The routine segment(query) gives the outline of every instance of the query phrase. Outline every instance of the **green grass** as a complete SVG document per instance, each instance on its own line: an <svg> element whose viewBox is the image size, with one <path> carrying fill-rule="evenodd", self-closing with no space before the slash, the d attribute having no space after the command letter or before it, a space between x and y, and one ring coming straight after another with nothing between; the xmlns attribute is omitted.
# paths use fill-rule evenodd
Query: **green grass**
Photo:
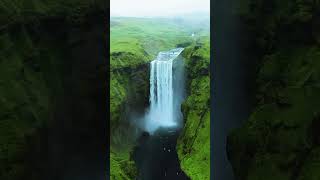
<svg viewBox="0 0 320 180"><path fill-rule="evenodd" d="M320 62L319 64L320 50L318 47L302 47L290 48L288 47L273 54L266 56L261 68L257 79L259 87L257 93L258 103L248 121L240 128L234 131L228 138L228 148L230 151L230 159L235 169L235 173L242 177L249 180L279 179L283 180L290 179L297 170L294 164L302 164L297 179L318 179L320 175L317 160L313 153L318 153L318 145L312 140L314 137L313 133L314 123L318 121L319 108L320 104L319 82ZM243 161L248 162L244 167Z"/></svg>
<svg viewBox="0 0 320 180"><path fill-rule="evenodd" d="M35 137L39 128L44 126L48 121L53 110L51 94L60 87L61 80L48 81L48 77L57 78L59 73L57 69L57 62L62 59L61 53L55 52L62 46L60 45L58 49L55 43L48 44L41 41L36 44L32 38L22 26L21 28L14 33L0 33L0 74L1 78L0 83L0 154L0 179L19 179L26 174L28 169L25 158L25 153L29 150L30 142L28 139ZM45 50L42 47L52 47ZM51 58L44 58L48 56Z"/></svg>
<svg viewBox="0 0 320 180"><path fill-rule="evenodd" d="M150 18L122 18L117 17L111 18L110 39L110 53L123 52L135 54L136 56L140 57L142 63L152 60L156 56L158 52L175 48L177 44L194 41L190 34L193 32L199 33L200 36L205 34L202 29L202 27L197 27L187 26L185 22L180 21L172 19ZM136 64L138 60L128 60L128 62L122 64L127 65ZM117 59L111 59L111 66L116 66L117 62L116 63ZM207 35L207 36L209 32L208 30Z"/></svg>
<svg viewBox="0 0 320 180"><path fill-rule="evenodd" d="M130 180L135 179L135 178L137 175L137 170L133 161L130 156L130 147L126 147L128 148L123 148L122 150L118 149L117 150L111 149L110 156L110 179L113 180L119 180L117 179L126 180Z"/></svg>
<svg viewBox="0 0 320 180"><path fill-rule="evenodd" d="M130 130L130 126L122 121L123 117L123 106L128 100L130 92L128 92L130 72L123 69L135 70L141 65L145 64L154 59L159 52L171 49L184 44L191 47L186 51L192 53L194 57L199 57L202 61L197 61L196 66L192 73L196 76L198 70L209 69L209 31L202 26L197 26L193 23L187 23L186 21L174 19L150 18L111 18L110 41L110 62L111 66L110 73L111 78L110 87L110 93L111 97L110 101L111 113L111 143L110 164L111 166L111 178L116 180L121 179L135 179L135 167L134 163L131 159L130 154L135 144ZM188 135L184 138L190 138L193 134L196 122L202 124L205 128L201 129L196 136L196 140L193 148L196 148L195 153L190 154L183 159L181 165L183 170L191 177L195 179L208 179L210 166L209 160L210 144L209 130L210 116L207 103L209 96L209 75L202 77L193 77L198 79L192 82L192 95L187 102L192 109L188 114L189 118L187 123L188 129L185 130ZM204 111L203 118L198 118L197 113ZM197 50L193 49L196 44L202 46ZM191 107L191 104L197 102L199 106ZM192 32L196 33L196 37L191 37ZM195 162L202 165L194 166ZM188 66L192 69L192 63ZM192 114L197 115L194 118ZM199 173L204 171L206 173Z"/></svg>
<svg viewBox="0 0 320 180"><path fill-rule="evenodd" d="M177 142L177 150L181 168L192 180L210 179L210 80L209 73L210 51L209 42L207 38L199 41L194 45L187 48L184 53L186 60L187 73L189 77L188 82L188 86L189 94L182 106L185 123L183 130Z"/></svg>
<svg viewBox="0 0 320 180"><path fill-rule="evenodd" d="M80 18L86 16L87 13L95 11L104 11L104 9L107 5L107 2L103 0L96 0L92 1L84 0L70 0L66 1L62 0L57 0L53 1L49 0L0 0L0 20L1 28L7 25L17 23L26 23L35 22L44 18L50 17L51 18L58 17L62 17L68 20L72 21L76 21Z"/></svg>

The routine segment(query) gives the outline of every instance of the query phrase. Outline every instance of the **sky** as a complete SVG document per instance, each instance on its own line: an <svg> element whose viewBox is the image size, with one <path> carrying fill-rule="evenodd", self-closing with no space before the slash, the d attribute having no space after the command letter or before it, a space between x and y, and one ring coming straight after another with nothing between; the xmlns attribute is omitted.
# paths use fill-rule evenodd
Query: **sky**
<svg viewBox="0 0 320 180"><path fill-rule="evenodd" d="M171 16L188 14L195 13L208 13L210 10L210 0L111 0L110 5L110 12L111 16L116 16L139 17L144 17L165 16Z"/></svg>

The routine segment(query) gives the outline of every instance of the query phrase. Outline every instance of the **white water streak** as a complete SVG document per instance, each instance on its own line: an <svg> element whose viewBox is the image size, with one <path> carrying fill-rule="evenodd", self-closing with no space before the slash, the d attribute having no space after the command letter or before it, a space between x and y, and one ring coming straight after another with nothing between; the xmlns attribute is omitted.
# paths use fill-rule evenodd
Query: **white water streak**
<svg viewBox="0 0 320 180"><path fill-rule="evenodd" d="M174 97L173 96L173 61L183 50L183 48L178 48L170 51L164 52L160 52L156 59L150 63L150 109L149 113L147 117L146 128L150 133L154 132L157 128L162 127L171 127L176 125L177 123L174 117L173 106Z"/></svg>

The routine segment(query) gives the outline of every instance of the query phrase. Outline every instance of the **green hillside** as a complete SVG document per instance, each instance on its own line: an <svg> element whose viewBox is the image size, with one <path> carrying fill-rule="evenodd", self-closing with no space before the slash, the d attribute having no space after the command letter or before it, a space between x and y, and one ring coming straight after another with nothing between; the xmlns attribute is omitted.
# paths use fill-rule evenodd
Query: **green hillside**
<svg viewBox="0 0 320 180"><path fill-rule="evenodd" d="M154 59L159 52L171 49L178 46L183 47L190 47L188 51L196 56L197 52L201 57L203 54L205 63L202 66L208 65L209 57L209 35L208 26L198 26L188 23L183 19L147 18L125 18L111 17L110 42L110 57L111 71L110 70L111 81L110 93L111 119L111 178L116 180L120 178L125 179L134 179L137 174L135 166L132 160L131 153L135 145L136 138L131 130L135 128L129 122L123 111L133 104L137 107L144 109L148 106L149 78L149 62ZM193 171L189 169L191 161L195 162L201 160L196 158L186 163L183 162L184 170L191 172L185 172L193 178L193 173L199 173L199 170ZM197 41L205 42L205 54L202 48L194 53L192 51ZM202 154L198 150L195 154L188 154L192 156L198 154L199 157L208 156L208 153ZM204 137L204 141L209 142L209 137ZM197 35L191 37L192 32ZM187 121L192 125L192 120ZM195 71L193 77L197 76ZM205 94L206 98L208 99L208 94ZM206 80L204 83L210 84ZM190 133L186 130L185 134ZM206 121L208 124L209 117ZM186 139L189 137L182 137ZM210 164L205 162L208 166Z"/></svg>
<svg viewBox="0 0 320 180"><path fill-rule="evenodd" d="M320 5L319 1L284 0L274 1L261 0L261 1L244 0L238 2L239 6L236 16L241 18L241 23L249 32L252 38L250 43L254 44L247 56L255 66L254 91L251 96L256 100L249 118L242 127L233 131L228 138L228 152L237 180L315 180L320 179L319 152L320 143L319 138L320 88L319 90L320 74L319 21ZM257 51L258 56L252 54Z"/></svg>
<svg viewBox="0 0 320 180"><path fill-rule="evenodd" d="M209 37L205 37L186 49L183 54L186 60L187 84L187 88L188 94L186 99L182 106L182 110L185 123L183 130L178 140L177 146L177 150L180 161L180 165L183 171L193 180L210 179L210 69L210 48Z"/></svg>
<svg viewBox="0 0 320 180"><path fill-rule="evenodd" d="M83 99L94 94L93 86L81 77L77 77L82 83L74 79L71 82L72 74L82 76L74 70L83 66L74 55L77 50L83 48L93 37L86 36L84 32L91 32L91 36L98 36L102 40L102 33L95 33L93 29L102 27L100 23L95 24L90 22L90 18L102 19L98 14L104 13L105 1L96 1L74 0L69 1L31 0L0 0L0 106L0 180L13 180L28 179L32 180L43 179L48 175L43 173L56 165L48 163L49 152L47 148L56 145L49 143L49 129L54 129L54 124L61 127L68 123L76 122L79 126L72 129L80 129L81 123L85 122L85 118L76 118L76 113L67 112L63 114L70 118L63 124L61 120L62 115L58 118L56 114L62 114L60 109L70 109L69 103L72 98L77 99L78 94ZM77 83L81 89L76 93L71 94L69 89ZM96 70L91 75L93 82L100 70ZM92 57L91 64L96 63L99 59ZM82 28L84 24L91 26L85 30ZM81 51L77 53L84 55L87 52ZM64 133L62 129L56 129L60 132ZM67 134L64 139L71 138ZM80 103L72 108L81 106ZM94 54L88 50L87 54ZM92 93L87 93L90 88ZM60 175L61 171L55 173Z"/></svg>

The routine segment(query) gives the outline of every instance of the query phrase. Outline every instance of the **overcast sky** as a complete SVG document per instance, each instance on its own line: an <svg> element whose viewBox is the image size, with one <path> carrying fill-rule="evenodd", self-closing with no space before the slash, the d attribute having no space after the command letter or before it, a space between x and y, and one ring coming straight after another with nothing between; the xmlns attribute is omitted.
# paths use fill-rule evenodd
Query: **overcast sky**
<svg viewBox="0 0 320 180"><path fill-rule="evenodd" d="M204 13L208 13L210 10L210 0L111 0L110 5L110 10L111 16L120 16L141 17L164 16L181 15L186 14L203 12Z"/></svg>

